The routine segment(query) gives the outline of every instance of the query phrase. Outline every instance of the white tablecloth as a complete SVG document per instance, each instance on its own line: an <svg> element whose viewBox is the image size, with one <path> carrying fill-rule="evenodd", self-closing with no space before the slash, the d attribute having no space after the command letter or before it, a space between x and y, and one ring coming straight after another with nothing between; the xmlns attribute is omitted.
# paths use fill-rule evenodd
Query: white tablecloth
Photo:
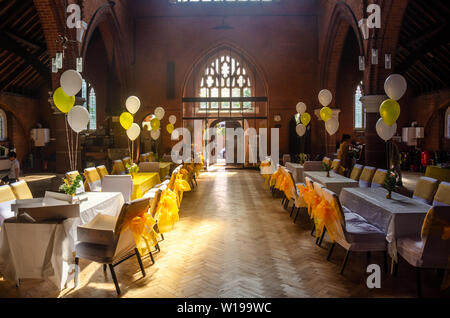
<svg viewBox="0 0 450 318"><path fill-rule="evenodd" d="M365 218L368 222L376 226L386 234L386 238L388 242L388 252L393 259L397 262L397 256L396 239L404 236L420 236L421 230L425 216L431 206L399 194L394 192L391 199L386 198L387 191L382 188L346 188L341 191L340 200L342 205Z"/></svg>
<svg viewBox="0 0 450 318"><path fill-rule="evenodd" d="M352 179L342 176L338 174L333 171L330 171L330 177L327 177L325 171L308 171L303 174L309 177L315 182L317 182L338 195L340 195L342 189L347 188L354 188L359 187L359 183Z"/></svg>
<svg viewBox="0 0 450 318"><path fill-rule="evenodd" d="M287 164L286 162L286 167L292 174L295 182L298 183L304 183L304 177L303 175L304 171L304 166L297 163L293 163L289 162Z"/></svg>
<svg viewBox="0 0 450 318"><path fill-rule="evenodd" d="M75 243L77 239L77 226L88 223L98 214L105 214L115 216L119 214L124 202L122 194L114 192L107 193L95 192L90 192L80 195L81 199L87 196L88 200L80 203L80 218L67 219L59 223L22 223L4 222L0 232L0 271L5 278L19 283L19 279L33 278L50 280L61 290L65 288L68 282L73 278L74 266Z"/></svg>

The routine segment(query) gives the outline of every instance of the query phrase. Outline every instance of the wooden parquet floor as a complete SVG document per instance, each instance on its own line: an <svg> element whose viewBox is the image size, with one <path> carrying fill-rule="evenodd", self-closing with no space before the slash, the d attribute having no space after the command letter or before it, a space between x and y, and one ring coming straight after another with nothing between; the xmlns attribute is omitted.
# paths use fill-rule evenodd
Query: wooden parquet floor
<svg viewBox="0 0 450 318"><path fill-rule="evenodd" d="M161 252L154 254L156 263L152 266L148 256L144 260L147 276L142 278L137 261L133 258L115 268L122 291L122 297L328 297L416 297L415 270L404 261L400 265L398 278L382 273L381 289L373 290L366 288L366 254L352 254L343 277L338 274L345 250L337 246L330 262L326 261L329 244L325 238L321 249L315 245L315 239L310 236L311 224L306 216L302 215L295 224L281 205L281 199L273 198L269 190L263 187L263 180L257 171L220 169L215 172L203 172L198 181L198 187L191 192L185 194L180 212L180 221L172 232L166 234L164 241L160 243ZM0 297L117 297L109 270L105 274L100 264L80 260L81 271L79 286L74 290L72 286L60 292L49 282L34 280L24 280L18 289L13 283L0 279ZM425 271L423 277L423 293L425 297L449 297L448 291L440 291L440 281L434 271ZM383 264L382 254L373 253L371 263Z"/></svg>

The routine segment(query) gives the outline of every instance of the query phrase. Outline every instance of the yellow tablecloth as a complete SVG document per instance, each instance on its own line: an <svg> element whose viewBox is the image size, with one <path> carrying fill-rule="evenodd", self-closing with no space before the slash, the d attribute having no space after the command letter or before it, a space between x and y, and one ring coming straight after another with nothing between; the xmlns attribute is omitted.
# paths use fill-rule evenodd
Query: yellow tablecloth
<svg viewBox="0 0 450 318"><path fill-rule="evenodd" d="M136 173L133 179L133 190L131 199L133 200L137 199L142 198L143 195L154 186L160 183L161 182L159 173L154 172L148 173L144 172L146 173Z"/></svg>
<svg viewBox="0 0 450 318"><path fill-rule="evenodd" d="M159 171L160 179L163 180L164 180L166 176L170 173L171 163L169 162L161 162L159 163L159 167L160 173Z"/></svg>
<svg viewBox="0 0 450 318"><path fill-rule="evenodd" d="M450 182L450 168L441 168L437 166L427 166L425 174L426 178L427 177L433 178L439 180L439 181Z"/></svg>

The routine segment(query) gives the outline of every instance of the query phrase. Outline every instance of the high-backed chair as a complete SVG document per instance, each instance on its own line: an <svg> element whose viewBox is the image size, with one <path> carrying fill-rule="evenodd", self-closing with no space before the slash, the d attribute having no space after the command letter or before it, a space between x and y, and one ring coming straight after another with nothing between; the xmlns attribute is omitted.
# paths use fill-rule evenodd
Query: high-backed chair
<svg viewBox="0 0 450 318"><path fill-rule="evenodd" d="M423 177L420 177L416 185L413 195L413 199L420 201L427 204L431 205L433 201L433 199L438 189L439 183L439 181L435 179L427 177L421 176Z"/></svg>
<svg viewBox="0 0 450 318"><path fill-rule="evenodd" d="M66 178L73 180L78 176L80 176L79 172L76 169L75 171L71 171L66 173ZM84 193L85 191L85 187L83 181L79 185L76 190L76 194Z"/></svg>
<svg viewBox="0 0 450 318"><path fill-rule="evenodd" d="M378 188L383 186L384 185L387 173L387 170L383 169L377 169L372 179L371 186L369 187L374 188Z"/></svg>
<svg viewBox="0 0 450 318"><path fill-rule="evenodd" d="M109 173L106 167L107 166L102 165L101 166L97 166L96 168L99 175L101 179L105 178L103 177L110 174Z"/></svg>
<svg viewBox="0 0 450 318"><path fill-rule="evenodd" d="M332 253L336 243L348 251L347 252L342 265L340 273L343 274L346 265L351 252L384 252L384 260L385 272L387 268L386 237L383 232L372 224L360 221L352 221L346 220L343 208L340 203L338 196L330 190L324 188L322 189L324 197L332 207L336 208L339 217L334 222L325 224L329 233L331 230L335 235L335 242L333 242L328 253L327 260L331 258Z"/></svg>
<svg viewBox="0 0 450 318"><path fill-rule="evenodd" d="M367 188L371 186L371 183L376 170L376 168L375 167L365 166L363 170L360 177L359 182L359 187L363 188Z"/></svg>
<svg viewBox="0 0 450 318"><path fill-rule="evenodd" d="M433 206L440 206L445 205L449 206L450 204L450 183L448 182L441 182L435 195L433 199Z"/></svg>
<svg viewBox="0 0 450 318"><path fill-rule="evenodd" d="M139 164L139 171L142 172L155 172L159 173L160 169L159 168L159 162L142 162L140 163Z"/></svg>
<svg viewBox="0 0 450 318"><path fill-rule="evenodd" d="M89 191L94 192L101 192L102 190L102 183L101 178L97 171L98 170L94 167L89 167L91 168L86 168L84 171L84 177L85 175L87 186L88 184Z"/></svg>
<svg viewBox="0 0 450 318"><path fill-rule="evenodd" d="M122 160L122 161L125 167L127 164L131 165L132 161L131 162L131 157L124 157Z"/></svg>
<svg viewBox="0 0 450 318"><path fill-rule="evenodd" d="M422 294L421 287L421 269L429 268L430 269L446 269L450 258L450 206L433 206L428 212L425 218L420 236L404 237L397 239L397 251L408 263L416 268L417 272L417 285L418 295L420 298ZM396 268L395 273L398 272Z"/></svg>
<svg viewBox="0 0 450 318"><path fill-rule="evenodd" d="M363 170L363 166L359 164L355 164L350 175L350 178L356 181L359 181Z"/></svg>
<svg viewBox="0 0 450 318"><path fill-rule="evenodd" d="M114 175L125 175L127 174L124 163L123 164L122 160L116 160L113 162L113 166L112 173Z"/></svg>
<svg viewBox="0 0 450 318"><path fill-rule="evenodd" d="M17 199L31 199L34 197L33 196L27 184L24 180L13 183L13 184L10 185L12 190L13 191L16 198Z"/></svg>
<svg viewBox="0 0 450 318"><path fill-rule="evenodd" d="M129 202L131 199L133 184L131 175L118 176L114 175L106 175L102 181L102 192L121 192L124 198L125 202Z"/></svg>
<svg viewBox="0 0 450 318"><path fill-rule="evenodd" d="M341 164L341 160L339 159L334 159L332 162L331 169L337 173L341 175L343 175L345 171L345 169Z"/></svg>
<svg viewBox="0 0 450 318"><path fill-rule="evenodd" d="M114 269L114 267L133 256L136 256L144 277L146 274L141 259L140 254L138 250L132 233L125 223L142 213L147 213L149 208L149 199L142 199L124 204L118 217L99 214L89 223L78 227L77 234L79 243L75 247L76 254L75 261L75 287L78 284L79 258L88 259L88 260L104 264L104 270L108 264L116 289L119 296L121 292Z"/></svg>

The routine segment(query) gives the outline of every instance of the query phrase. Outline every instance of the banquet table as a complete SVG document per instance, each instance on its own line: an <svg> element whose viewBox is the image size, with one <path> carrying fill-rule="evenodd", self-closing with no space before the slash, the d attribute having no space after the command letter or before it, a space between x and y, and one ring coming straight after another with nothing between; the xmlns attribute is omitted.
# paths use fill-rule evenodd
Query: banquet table
<svg viewBox="0 0 450 318"><path fill-rule="evenodd" d="M15 217L5 220L0 230L0 271L5 279L13 281L19 284L20 280L29 278L38 279L47 279L53 283L61 290L67 287L67 283L73 278L74 270L75 244L77 240L77 226L88 223L98 214L104 214L114 216L119 214L124 203L123 194L116 192L87 192L78 197L88 199L80 203L80 217L67 219L56 222L22 223L15 221Z"/></svg>
<svg viewBox="0 0 450 318"><path fill-rule="evenodd" d="M304 181L304 166L297 163L286 162L286 168L291 172L294 179L295 183L303 183Z"/></svg>
<svg viewBox="0 0 450 318"><path fill-rule="evenodd" d="M421 202L394 192L392 194L392 199L386 199L386 190L383 188L344 188L340 195L340 201L343 206L360 215L370 223L386 233L386 239L388 242L388 251L394 262L397 261L397 247L396 240L401 237L408 236L420 236L422 226L426 215L431 206Z"/></svg>
<svg viewBox="0 0 450 318"><path fill-rule="evenodd" d="M169 175L172 163L168 162L160 162L159 165L159 170L160 180L164 180L167 175Z"/></svg>
<svg viewBox="0 0 450 318"><path fill-rule="evenodd" d="M317 182L338 195L340 195L341 191L345 188L354 188L359 187L359 183L352 179L342 176L338 174L333 171L330 171L330 177L326 177L326 171L308 171L303 174L310 178L315 182Z"/></svg>
<svg viewBox="0 0 450 318"><path fill-rule="evenodd" d="M136 173L133 178L133 189L132 193L131 200L142 198L143 195L154 186L160 183L161 183L160 174L161 173L153 172L144 172L140 173Z"/></svg>

